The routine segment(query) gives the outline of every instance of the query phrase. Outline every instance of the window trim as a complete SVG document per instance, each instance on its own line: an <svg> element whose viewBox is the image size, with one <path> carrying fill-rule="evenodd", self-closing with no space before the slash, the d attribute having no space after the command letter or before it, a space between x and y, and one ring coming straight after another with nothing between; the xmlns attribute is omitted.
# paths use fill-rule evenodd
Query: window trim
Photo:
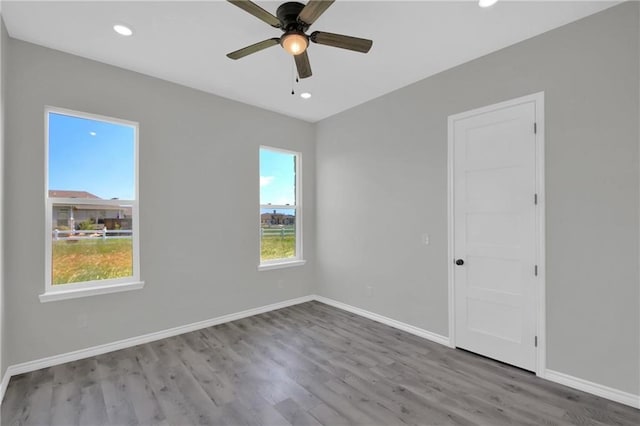
<svg viewBox="0 0 640 426"><path fill-rule="evenodd" d="M259 230L261 226L261 210L265 208L270 209L295 209L296 247L296 257L275 259L262 261L261 256L261 242L260 233L258 236L258 270L261 271L291 267L304 265L306 261L303 256L303 215L302 210L303 206L302 191L302 152L282 148L264 145L259 145L259 153L262 149L270 151L293 155L295 156L295 203L293 206L289 205L263 205L259 198L258 220ZM258 170L260 177L260 158Z"/></svg>
<svg viewBox="0 0 640 426"><path fill-rule="evenodd" d="M139 123L121 119L50 106L45 106L44 110L45 154L44 175L45 219L45 292L38 297L42 303L46 302L139 289L144 288L144 283L140 278L140 250L139 215ZM131 127L134 131L134 147L133 154L134 176L134 200L104 200L69 198L49 198L49 117L52 113L85 119L94 120ZM55 204L84 205L130 205L132 210L132 260L133 276L111 279L88 281L59 285L52 285L52 244L53 224L52 213Z"/></svg>

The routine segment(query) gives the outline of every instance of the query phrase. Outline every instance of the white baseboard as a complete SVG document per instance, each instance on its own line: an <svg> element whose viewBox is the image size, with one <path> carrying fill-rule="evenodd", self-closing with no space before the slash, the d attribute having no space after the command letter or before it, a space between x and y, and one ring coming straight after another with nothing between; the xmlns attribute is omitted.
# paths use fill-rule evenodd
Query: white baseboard
<svg viewBox="0 0 640 426"><path fill-rule="evenodd" d="M447 346L452 347L449 338L387 317L325 297L316 295L310 295L214 318L186 325L93 347L10 366L5 373L0 384L0 403L3 399L11 377L17 375L61 364L143 344L236 320L306 302L314 300L355 314L407 332L434 342ZM625 392L562 373L547 369L543 377L548 380L636 408L640 408L640 396Z"/></svg>
<svg viewBox="0 0 640 426"><path fill-rule="evenodd" d="M317 295L312 295L313 299L326 304L355 314L381 323L389 326L446 346L452 347L449 338L393 319L353 306L325 297Z"/></svg>
<svg viewBox="0 0 640 426"><path fill-rule="evenodd" d="M579 390L604 398L626 405L636 408L640 408L640 396L625 392L609 387L582 379L563 373L547 369L544 374L543 378L556 383L561 384Z"/></svg>
<svg viewBox="0 0 640 426"><path fill-rule="evenodd" d="M7 369L2 377L0 384L0 406L1 404L3 399L11 377L9 370Z"/></svg>
<svg viewBox="0 0 640 426"><path fill-rule="evenodd" d="M114 342L49 357L9 366L3 378L0 389L0 402L1 402L11 377L16 375L25 373L103 354L170 337L217 325L302 303L313 300L313 296L306 296L293 299L218 317L190 324L126 339Z"/></svg>

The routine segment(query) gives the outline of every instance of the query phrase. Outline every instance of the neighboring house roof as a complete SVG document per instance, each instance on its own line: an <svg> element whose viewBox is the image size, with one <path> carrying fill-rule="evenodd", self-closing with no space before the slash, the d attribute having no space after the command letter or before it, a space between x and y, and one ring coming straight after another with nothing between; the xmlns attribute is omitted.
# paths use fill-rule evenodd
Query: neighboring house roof
<svg viewBox="0 0 640 426"><path fill-rule="evenodd" d="M86 191L60 190L49 190L49 197L58 198L69 198L102 200L101 198ZM132 208L129 206L107 205L96 205L80 204L71 206L77 210L85 210L122 211L126 214L131 214ZM58 205L58 207L70 207L68 206L62 206Z"/></svg>
<svg viewBox="0 0 640 426"><path fill-rule="evenodd" d="M58 198L72 198L95 199L102 199L95 195L85 191L60 190L49 190L49 197Z"/></svg>
<svg viewBox="0 0 640 426"><path fill-rule="evenodd" d="M130 215L133 209L129 206L123 206L101 205L88 205L84 204L82 205L73 205L74 210L83 210L92 211L96 210L107 211L121 211L125 213Z"/></svg>

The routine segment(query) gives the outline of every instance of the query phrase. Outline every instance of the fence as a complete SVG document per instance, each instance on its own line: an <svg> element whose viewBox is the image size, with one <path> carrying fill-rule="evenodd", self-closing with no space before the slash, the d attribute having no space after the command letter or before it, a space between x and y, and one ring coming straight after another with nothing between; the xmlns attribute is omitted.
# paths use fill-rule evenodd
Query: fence
<svg viewBox="0 0 640 426"><path fill-rule="evenodd" d="M100 238L104 239L125 238L131 238L133 230L116 229L110 230L105 227L101 229L91 230L61 230L55 229L52 234L54 240L58 240L62 239L67 240L80 240Z"/></svg>
<svg viewBox="0 0 640 426"><path fill-rule="evenodd" d="M291 227L287 228L283 227L284 228L260 228L260 234L261 238L264 237L279 237L283 238L286 236L295 236L296 232L295 228Z"/></svg>
<svg viewBox="0 0 640 426"><path fill-rule="evenodd" d="M55 229L52 233L53 240L79 240L100 238L104 239L121 238L131 238L133 230L116 229L110 230L105 227L105 228L93 230L61 230ZM283 238L287 236L296 236L296 230L292 227L284 228L260 228L260 237L279 237Z"/></svg>

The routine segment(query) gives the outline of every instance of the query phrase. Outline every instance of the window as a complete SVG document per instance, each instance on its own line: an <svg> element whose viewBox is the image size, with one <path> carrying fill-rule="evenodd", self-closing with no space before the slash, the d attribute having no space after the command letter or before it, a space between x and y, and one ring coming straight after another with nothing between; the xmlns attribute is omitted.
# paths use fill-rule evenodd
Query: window
<svg viewBox="0 0 640 426"><path fill-rule="evenodd" d="M300 177L301 157L299 153L268 147L260 147L260 269L267 269L304 264L302 256L302 224L300 188Z"/></svg>
<svg viewBox="0 0 640 426"><path fill-rule="evenodd" d="M141 288L139 262L138 210L137 193L137 123L48 107L45 113L46 129L46 171L45 175L46 233L46 256L45 293L39 297L42 302Z"/></svg>

